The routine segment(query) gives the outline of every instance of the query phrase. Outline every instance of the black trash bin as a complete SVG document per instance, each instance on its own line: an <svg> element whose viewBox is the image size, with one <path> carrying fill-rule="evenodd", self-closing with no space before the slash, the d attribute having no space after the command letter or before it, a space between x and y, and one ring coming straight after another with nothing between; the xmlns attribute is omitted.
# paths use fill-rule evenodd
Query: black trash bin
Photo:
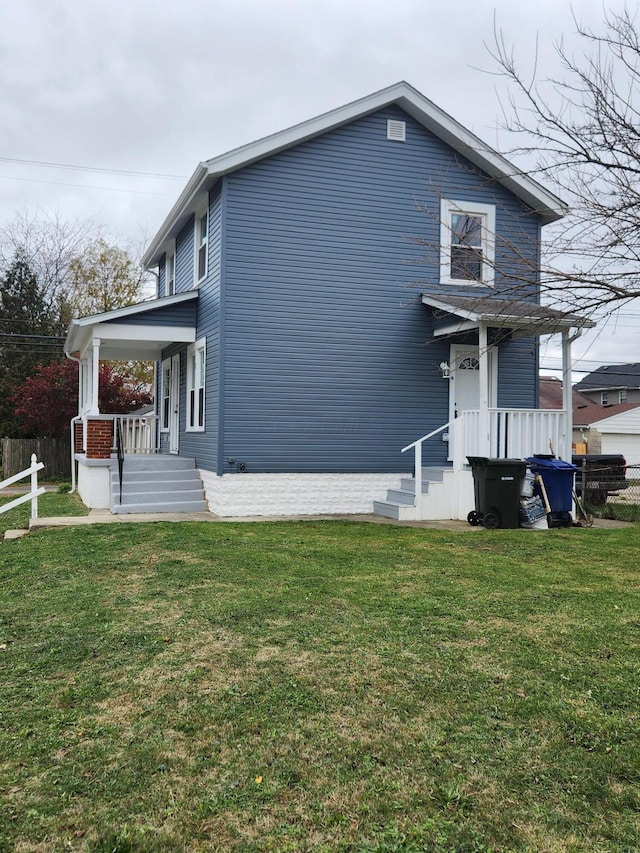
<svg viewBox="0 0 640 853"><path fill-rule="evenodd" d="M526 460L533 474L541 477L544 485L551 511L548 521L550 527L571 526L573 520L571 513L573 506L574 478L576 473L579 469L574 465L563 460L547 456L534 456ZM540 493L539 488L536 484L536 492Z"/></svg>
<svg viewBox="0 0 640 853"><path fill-rule="evenodd" d="M468 461L471 466L474 479L475 511L470 512L467 517L468 522L474 526L481 524L490 529L499 528L519 528L520 493L521 484L526 472L527 463L518 459L495 459L484 457L468 457Z"/></svg>

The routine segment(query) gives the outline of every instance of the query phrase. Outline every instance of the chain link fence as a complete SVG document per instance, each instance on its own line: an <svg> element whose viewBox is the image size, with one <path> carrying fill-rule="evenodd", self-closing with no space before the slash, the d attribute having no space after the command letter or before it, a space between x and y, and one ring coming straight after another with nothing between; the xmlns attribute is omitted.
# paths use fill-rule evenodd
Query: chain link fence
<svg viewBox="0 0 640 853"><path fill-rule="evenodd" d="M640 465L627 465L624 478L613 472L609 466L597 465L584 466L576 474L576 489L578 496L582 498L585 507L590 513L601 517L636 522L640 521Z"/></svg>

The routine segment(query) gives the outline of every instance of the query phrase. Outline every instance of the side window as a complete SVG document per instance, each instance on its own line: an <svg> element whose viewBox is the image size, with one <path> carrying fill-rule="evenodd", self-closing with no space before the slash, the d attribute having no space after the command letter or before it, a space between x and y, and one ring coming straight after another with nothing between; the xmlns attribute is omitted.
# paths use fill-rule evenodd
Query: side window
<svg viewBox="0 0 640 853"><path fill-rule="evenodd" d="M442 199L441 204L441 222L440 279L442 283L481 284L492 284L494 279L495 243L495 206L477 203Z"/></svg>
<svg viewBox="0 0 640 853"><path fill-rule="evenodd" d="M195 245L196 249L195 266L196 275L195 276L196 284L206 277L208 265L208 211L206 208L195 215Z"/></svg>
<svg viewBox="0 0 640 853"><path fill-rule="evenodd" d="M176 255L175 245L172 250L168 251L166 257L166 262L165 275L166 287L165 291L167 296L175 294Z"/></svg>
<svg viewBox="0 0 640 853"><path fill-rule="evenodd" d="M608 392L601 392L601 404L604 405L608 405L609 401Z"/></svg>
<svg viewBox="0 0 640 853"><path fill-rule="evenodd" d="M188 347L187 368L187 393L188 397L187 412L187 431L204 431L205 425L205 409L206 355L206 343L205 338Z"/></svg>
<svg viewBox="0 0 640 853"><path fill-rule="evenodd" d="M162 362L161 387L161 400L160 423L161 431L165 432L169 431L170 394L171 372L171 360L168 359Z"/></svg>
<svg viewBox="0 0 640 853"><path fill-rule="evenodd" d="M627 389L620 389L619 392L619 403L626 403L627 401Z"/></svg>

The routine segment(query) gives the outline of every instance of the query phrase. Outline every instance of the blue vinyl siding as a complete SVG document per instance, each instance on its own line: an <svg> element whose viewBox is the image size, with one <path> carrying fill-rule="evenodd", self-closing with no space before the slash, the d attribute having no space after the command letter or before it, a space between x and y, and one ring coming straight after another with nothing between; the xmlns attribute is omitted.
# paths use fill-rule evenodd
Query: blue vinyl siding
<svg viewBox="0 0 640 853"><path fill-rule="evenodd" d="M196 320L196 307L197 299L192 300L175 305L159 308L140 313L132 316L120 318L117 322L120 325L163 326L193 326Z"/></svg>
<svg viewBox="0 0 640 853"><path fill-rule="evenodd" d="M164 297L166 294L166 255L163 255L160 261L158 269L157 294L158 298Z"/></svg>
<svg viewBox="0 0 640 853"><path fill-rule="evenodd" d="M176 242L176 272L175 291L176 293L192 289L194 285L194 218L192 217L177 237Z"/></svg>
<svg viewBox="0 0 640 853"><path fill-rule="evenodd" d="M450 340L433 340L433 312L419 302L418 292L439 287L440 198L445 197L496 204L496 230L507 238L496 247L499 269L516 269L507 245L512 240L535 258L538 220L501 186L494 186L440 141L397 108L387 108L228 176L224 273L224 347L220 355L224 369L222 454L246 463L248 471L407 471L412 464L399 448L448 420L448 389L437 366L449 356ZM500 400L526 399L535 394L535 363L529 369L505 371ZM386 119L397 118L407 121L407 142L399 143L386 140ZM445 462L446 444L435 444L431 462ZM508 283L502 272L495 281L502 288Z"/></svg>

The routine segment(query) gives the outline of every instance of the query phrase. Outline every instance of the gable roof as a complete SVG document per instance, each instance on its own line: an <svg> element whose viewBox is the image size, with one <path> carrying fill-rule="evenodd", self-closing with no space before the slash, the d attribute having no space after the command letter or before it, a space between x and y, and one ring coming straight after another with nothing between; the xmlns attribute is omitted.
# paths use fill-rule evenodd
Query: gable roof
<svg viewBox="0 0 640 853"><path fill-rule="evenodd" d="M574 428L587 428L601 421L622 413L639 407L640 403L628 403L605 406L590 399L582 394L577 390L578 386L574 386L572 390L573 424ZM562 398L562 380L552 377L541 376L539 380L539 405L541 409L562 409L563 405Z"/></svg>
<svg viewBox="0 0 640 853"><path fill-rule="evenodd" d="M400 82L363 98L199 164L145 253L143 263L146 268L158 262L163 252L163 245L170 236L183 227L201 202L204 195L220 177L318 136L392 104L396 105L480 169L503 185L540 215L544 224L555 221L565 215L568 209L564 202L536 181L520 171L505 158L414 88L405 82Z"/></svg>
<svg viewBox="0 0 640 853"><path fill-rule="evenodd" d="M615 388L640 388L640 363L632 363L631 364L604 366L598 368L583 379L575 387L581 391L592 391L607 390Z"/></svg>

